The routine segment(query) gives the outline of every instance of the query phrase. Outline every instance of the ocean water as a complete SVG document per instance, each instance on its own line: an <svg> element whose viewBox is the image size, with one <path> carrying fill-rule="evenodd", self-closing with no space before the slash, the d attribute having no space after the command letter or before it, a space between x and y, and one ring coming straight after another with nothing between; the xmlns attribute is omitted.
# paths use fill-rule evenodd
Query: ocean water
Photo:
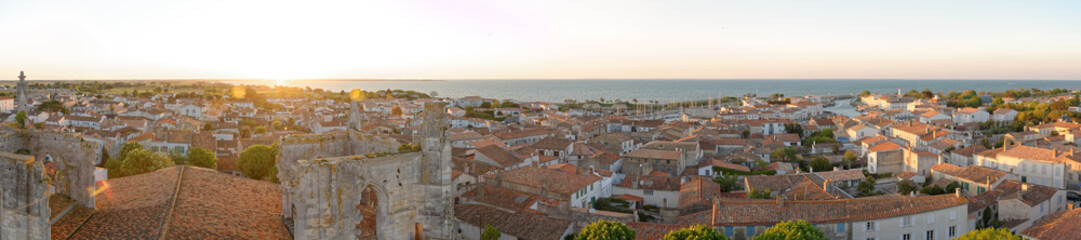
<svg viewBox="0 0 1081 240"><path fill-rule="evenodd" d="M606 100L655 100L663 102L705 99L709 97L726 96L741 96L747 93L756 93L761 96L779 93L789 96L818 95L844 95L857 94L865 90L878 93L896 93L899 88L906 92L911 89L921 91L926 88L936 92L963 91L968 89L999 92L1009 89L1027 88L1051 89L1056 88L1081 89L1081 81L1041 80L661 80L448 80L426 81L364 80L301 80L284 82L284 85L318 88L334 91L358 89L372 91L391 89L413 90L426 93L437 92L439 97L480 96L490 98L535 101L562 102L566 99L591 100L602 98ZM274 84L274 82L240 81L225 81L236 84Z"/></svg>

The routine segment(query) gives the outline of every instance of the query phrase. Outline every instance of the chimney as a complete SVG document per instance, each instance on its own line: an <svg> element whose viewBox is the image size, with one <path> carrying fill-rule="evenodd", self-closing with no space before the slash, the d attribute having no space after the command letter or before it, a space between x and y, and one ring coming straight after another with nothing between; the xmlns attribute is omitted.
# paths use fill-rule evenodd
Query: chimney
<svg viewBox="0 0 1081 240"><path fill-rule="evenodd" d="M955 196L957 197L961 197L961 190L962 189L958 188L953 189L955 190Z"/></svg>
<svg viewBox="0 0 1081 240"><path fill-rule="evenodd" d="M716 215L718 208L719 202L719 198L714 198L712 206L711 217L711 227L716 225ZM1070 209L1072 209L1073 204L1071 202L1070 206Z"/></svg>
<svg viewBox="0 0 1081 240"><path fill-rule="evenodd" d="M829 181L827 178L827 180L823 182L823 184L822 188L827 191L829 190L830 179Z"/></svg>

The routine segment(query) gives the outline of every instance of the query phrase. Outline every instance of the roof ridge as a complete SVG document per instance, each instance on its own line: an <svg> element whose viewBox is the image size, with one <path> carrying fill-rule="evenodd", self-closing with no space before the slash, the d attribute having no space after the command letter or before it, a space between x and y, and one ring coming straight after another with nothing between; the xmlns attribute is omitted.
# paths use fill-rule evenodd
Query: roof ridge
<svg viewBox="0 0 1081 240"><path fill-rule="evenodd" d="M180 170L178 171L176 185L173 195L170 200L170 203L168 209L165 214L165 217L162 223L161 230L161 234L159 239L166 239L168 229L168 225L175 207L176 201L179 193L184 171L188 167L184 166L180 166Z"/></svg>

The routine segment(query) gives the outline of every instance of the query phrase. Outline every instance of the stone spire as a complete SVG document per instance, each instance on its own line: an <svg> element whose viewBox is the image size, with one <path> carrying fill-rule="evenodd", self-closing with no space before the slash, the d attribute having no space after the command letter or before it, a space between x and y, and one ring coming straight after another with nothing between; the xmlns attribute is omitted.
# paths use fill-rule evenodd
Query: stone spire
<svg viewBox="0 0 1081 240"><path fill-rule="evenodd" d="M17 89L16 104L17 108L16 113L20 111L28 111L27 104L27 86L25 80L26 77L23 71L20 71L19 80L17 83Z"/></svg>
<svg viewBox="0 0 1081 240"><path fill-rule="evenodd" d="M420 132L423 139L421 144L422 152L421 176L420 183L423 187L421 190L424 197L423 208L418 211L418 220L423 226L425 236L444 239L451 239L453 224L453 197L455 191L451 177L451 151L450 143L446 138L446 132L449 121L443 105L438 103L427 103L420 119Z"/></svg>

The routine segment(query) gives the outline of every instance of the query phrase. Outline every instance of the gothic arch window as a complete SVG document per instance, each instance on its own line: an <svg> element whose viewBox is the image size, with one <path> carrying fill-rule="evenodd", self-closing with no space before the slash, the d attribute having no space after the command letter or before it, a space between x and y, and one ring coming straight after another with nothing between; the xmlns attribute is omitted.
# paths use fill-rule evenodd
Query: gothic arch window
<svg viewBox="0 0 1081 240"><path fill-rule="evenodd" d="M368 185L361 192L361 196L360 201L356 208L360 213L361 217L361 221L356 227L358 231L358 239L378 239L378 227L379 197L373 186Z"/></svg>

